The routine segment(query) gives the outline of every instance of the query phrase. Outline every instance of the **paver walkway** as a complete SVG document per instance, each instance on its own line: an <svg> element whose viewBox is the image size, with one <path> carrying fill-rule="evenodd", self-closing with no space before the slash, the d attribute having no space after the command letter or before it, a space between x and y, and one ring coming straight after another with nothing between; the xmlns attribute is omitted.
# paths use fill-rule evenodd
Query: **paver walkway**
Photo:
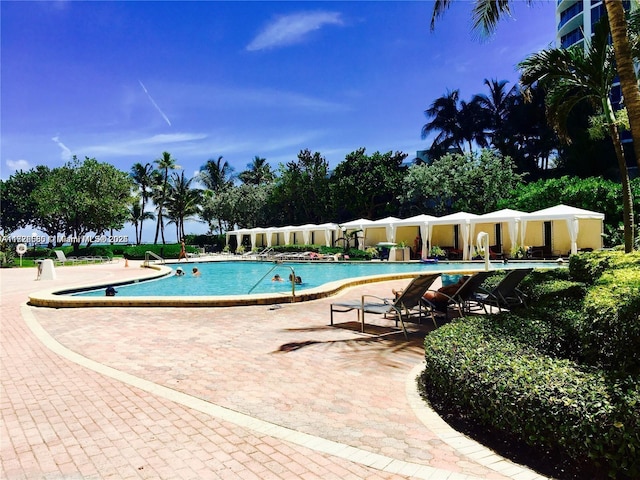
<svg viewBox="0 0 640 480"><path fill-rule="evenodd" d="M29 291L106 279L120 280L145 276L145 271L132 262L128 269L123 263L57 267L57 281L35 281L35 269L0 270L2 319L1 342L1 476L7 479L82 479L335 478L534 479L543 477L505 460L450 429L426 407L415 392L415 379L423 359L421 334L411 335L409 343L400 335L377 337L360 334L356 329L329 327L329 304L338 297L297 304L216 308L95 308L51 309L25 306ZM355 299L363 292L387 295L392 287L403 287L408 281L393 281L349 289L338 296ZM354 313L341 315L337 320L356 320ZM379 321L380 330L390 323Z"/></svg>

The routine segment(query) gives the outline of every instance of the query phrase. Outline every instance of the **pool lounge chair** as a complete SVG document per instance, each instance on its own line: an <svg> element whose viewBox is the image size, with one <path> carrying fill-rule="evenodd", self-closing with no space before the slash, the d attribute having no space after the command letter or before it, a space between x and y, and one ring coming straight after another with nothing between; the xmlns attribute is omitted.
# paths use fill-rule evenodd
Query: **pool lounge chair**
<svg viewBox="0 0 640 480"><path fill-rule="evenodd" d="M517 288L521 282L533 269L517 269L509 271L501 281L492 289L488 291L481 288L473 294L473 300L488 307L496 307L499 311L503 309L509 310L521 306L526 306L526 296Z"/></svg>
<svg viewBox="0 0 640 480"><path fill-rule="evenodd" d="M56 256L55 262L57 265L61 265L72 264L80 263L80 260L74 257L66 257L66 256L63 251L59 250L54 250L54 252Z"/></svg>
<svg viewBox="0 0 640 480"><path fill-rule="evenodd" d="M454 294L450 295L441 292L437 292L448 299L446 302L431 302L426 299L422 300L429 305L435 315L444 314L448 320L449 309L451 308L457 311L460 317L466 314L481 313L488 313L485 305L475 300L474 295L481 289L484 282L496 272L489 271L482 271L474 274L467 279L458 289Z"/></svg>
<svg viewBox="0 0 640 480"><path fill-rule="evenodd" d="M362 295L361 300L338 302L330 304L331 320L331 325L334 325L333 312L346 312L356 309L358 313L358 319L361 324L361 332L365 333L365 314L370 313L387 315L394 314L397 328L399 321L406 339L408 338L404 320L409 317L412 312L417 312L420 318L425 314L429 314L435 326L438 326L434 315L429 305L422 301L422 297L440 275L438 274L429 274L415 277L396 299L387 299L371 295Z"/></svg>

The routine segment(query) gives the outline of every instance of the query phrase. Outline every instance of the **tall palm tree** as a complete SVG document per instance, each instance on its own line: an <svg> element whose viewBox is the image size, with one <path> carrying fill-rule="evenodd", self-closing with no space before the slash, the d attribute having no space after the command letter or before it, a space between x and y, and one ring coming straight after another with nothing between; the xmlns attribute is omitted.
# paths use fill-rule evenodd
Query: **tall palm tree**
<svg viewBox="0 0 640 480"><path fill-rule="evenodd" d="M266 159L258 156L255 156L252 163L247 164L247 169L239 174L238 177L243 183L253 185L259 185L272 182L275 177L275 175L271 168L270 164L268 164Z"/></svg>
<svg viewBox="0 0 640 480"><path fill-rule="evenodd" d="M151 220L155 219L155 215L151 212L144 212L144 204L141 200L141 196L135 196L132 200L129 210L129 222L134 225L135 229L136 241L137 246L141 243L142 230L143 220Z"/></svg>
<svg viewBox="0 0 640 480"><path fill-rule="evenodd" d="M608 23L601 21L596 25L591 39L585 39L585 49L578 46L567 49L547 49L532 55L519 64L521 79L525 95L528 88L537 83L547 90L546 102L548 119L562 138L568 140L566 121L570 112L575 106L588 101L592 107L604 115L605 122L615 150L622 184L625 246L625 252L633 251L633 220L632 197L627 167L610 95L616 72L613 48L608 42L609 34Z"/></svg>
<svg viewBox="0 0 640 480"><path fill-rule="evenodd" d="M179 174L173 173L170 180L169 193L166 204L167 212L169 218L176 223L177 235L178 240L185 237L185 229L184 225L186 219L195 215L199 212L201 197L201 190L190 187L195 178L185 179L184 171Z"/></svg>
<svg viewBox="0 0 640 480"><path fill-rule="evenodd" d="M157 220L155 237L154 241L157 245L158 236L161 235L163 245L165 242L163 213L164 207L168 197L169 183L169 171L172 170L181 168L176 162L169 152L164 151L162 156L154 161L157 165L160 172L160 177L156 180L154 196L157 210Z"/></svg>
<svg viewBox="0 0 640 480"><path fill-rule="evenodd" d="M460 101L458 89L448 92L433 102L429 108L425 111L425 115L433 120L423 126L422 131L422 138L425 139L429 133L435 131L439 132L429 149L436 154L441 154L453 147L463 151L466 143L471 151L473 140L481 146L485 145L484 133L479 116L481 112L477 103Z"/></svg>
<svg viewBox="0 0 640 480"><path fill-rule="evenodd" d="M633 54L628 32L623 3L619 0L604 0L615 54L616 68L620 81L621 88L629 120L630 127L633 139L634 152L639 169L640 167L640 92L638 88L638 80L634 69Z"/></svg>
<svg viewBox="0 0 640 480"><path fill-rule="evenodd" d="M233 184L233 168L229 165L227 161L223 161L223 157L219 156L217 160L209 159L204 165L200 167L198 178L206 187L205 195L214 195L219 194L231 187ZM222 219L218 219L219 229L220 233L222 233Z"/></svg>
<svg viewBox="0 0 640 480"><path fill-rule="evenodd" d="M634 67L632 50L629 38L623 4L620 0L604 0L615 53L615 58L625 105L627 109L633 142L634 151L639 168L640 166L640 92L638 88ZM506 15L510 15L510 0L474 0L474 8L472 14L473 29L484 36L488 36L495 30L500 19ZM451 4L451 0L435 0L431 21L431 30L435 29L435 22ZM533 0L526 0L529 5Z"/></svg>
<svg viewBox="0 0 640 480"><path fill-rule="evenodd" d="M140 244L142 241L142 231L143 221L146 219L150 219L150 217L146 215L145 207L151 195L151 186L152 182L151 175L153 168L151 164L146 162L145 166L138 162L133 165L130 172L131 177L139 189L140 213L140 228L139 233L136 234L136 244Z"/></svg>
<svg viewBox="0 0 640 480"><path fill-rule="evenodd" d="M502 151L507 140L504 136L505 125L514 102L517 97L518 91L515 85L508 89L506 80L499 81L496 79L489 80L485 78L484 83L489 89L490 95L480 94L476 94L471 101L477 102L486 114L489 133L492 145Z"/></svg>

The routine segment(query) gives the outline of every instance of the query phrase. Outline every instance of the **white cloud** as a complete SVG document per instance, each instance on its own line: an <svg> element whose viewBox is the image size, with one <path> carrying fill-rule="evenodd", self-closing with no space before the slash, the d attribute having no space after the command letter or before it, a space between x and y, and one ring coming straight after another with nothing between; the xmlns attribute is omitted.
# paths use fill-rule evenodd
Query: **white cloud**
<svg viewBox="0 0 640 480"><path fill-rule="evenodd" d="M58 135L54 136L56 137L52 137L52 141L53 141L60 147L62 151L61 150L60 158L64 161L70 161L72 158L72 153L70 149L63 143L60 140Z"/></svg>
<svg viewBox="0 0 640 480"><path fill-rule="evenodd" d="M116 140L116 141L83 147L82 151L90 151L95 155L140 155L147 154L151 155L155 154L162 149L175 148L184 145L198 144L208 137L208 135L199 133L176 133L172 134L160 134L149 137L138 138L126 140Z"/></svg>
<svg viewBox="0 0 640 480"><path fill-rule="evenodd" d="M290 45L302 42L309 33L318 30L326 25L343 25L340 13L336 12L305 12L280 17L265 27L249 44L246 48L249 51L255 51L272 48Z"/></svg>
<svg viewBox="0 0 640 480"><path fill-rule="evenodd" d="M6 160L6 164L9 169L15 172L21 170L25 171L30 170L31 166L27 160L21 159L19 160Z"/></svg>

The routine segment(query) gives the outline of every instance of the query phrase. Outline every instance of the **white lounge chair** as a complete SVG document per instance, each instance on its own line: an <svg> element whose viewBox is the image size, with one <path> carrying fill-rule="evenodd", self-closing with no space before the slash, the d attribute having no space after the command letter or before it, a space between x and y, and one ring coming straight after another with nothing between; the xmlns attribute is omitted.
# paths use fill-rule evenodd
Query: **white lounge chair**
<svg viewBox="0 0 640 480"><path fill-rule="evenodd" d="M75 264L80 262L80 260L76 258L66 257L66 256L63 251L59 250L54 250L55 255L56 253L56 258L55 260L56 264L61 265L66 265L67 263L71 264Z"/></svg>

